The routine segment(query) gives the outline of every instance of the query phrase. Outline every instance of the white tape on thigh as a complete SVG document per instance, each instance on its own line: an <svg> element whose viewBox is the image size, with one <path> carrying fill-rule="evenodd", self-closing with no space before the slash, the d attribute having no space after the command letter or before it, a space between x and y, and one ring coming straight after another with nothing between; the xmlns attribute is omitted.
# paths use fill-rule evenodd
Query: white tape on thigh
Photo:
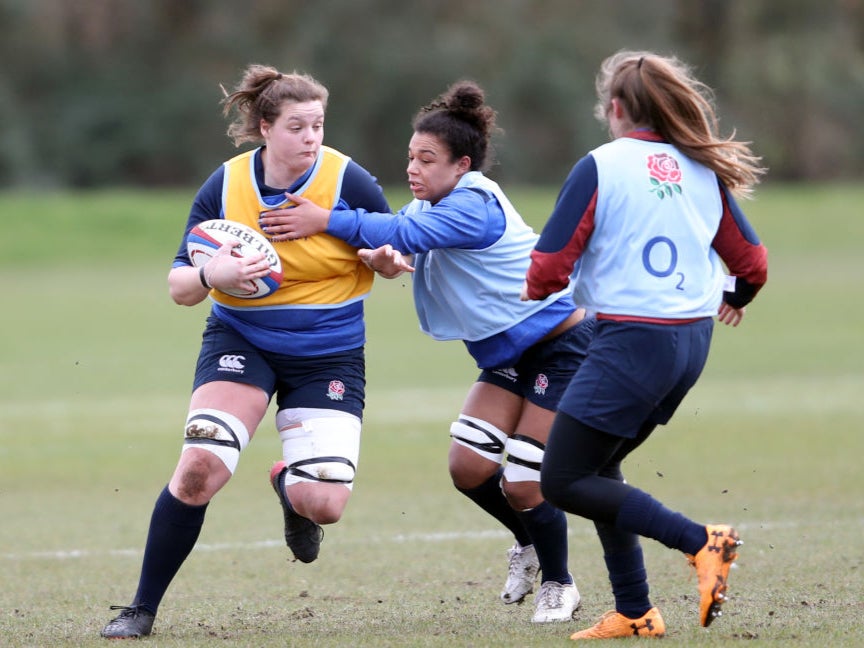
<svg viewBox="0 0 864 648"><path fill-rule="evenodd" d="M189 411L184 433L184 442L183 451L193 447L210 452L218 457L233 475L239 461L240 452L249 444L249 436L247 428L238 418L229 413L213 409L206 408Z"/></svg>
<svg viewBox="0 0 864 648"><path fill-rule="evenodd" d="M455 442L496 463L502 463L507 435L495 426L490 423L478 418L460 414L459 419L451 424L450 435Z"/></svg>
<svg viewBox="0 0 864 648"><path fill-rule="evenodd" d="M301 482L318 482L342 484L352 489L359 455L361 423L358 417L342 412L331 410L323 410L316 413L326 415L295 422L293 411L278 411L276 419L283 450L283 457L288 469L285 480L286 485Z"/></svg>
<svg viewBox="0 0 864 648"><path fill-rule="evenodd" d="M506 444L507 462L504 471L504 478L509 482L520 482L531 481L540 482L540 468L545 448L543 444L536 440L522 435L515 435L508 439Z"/></svg>

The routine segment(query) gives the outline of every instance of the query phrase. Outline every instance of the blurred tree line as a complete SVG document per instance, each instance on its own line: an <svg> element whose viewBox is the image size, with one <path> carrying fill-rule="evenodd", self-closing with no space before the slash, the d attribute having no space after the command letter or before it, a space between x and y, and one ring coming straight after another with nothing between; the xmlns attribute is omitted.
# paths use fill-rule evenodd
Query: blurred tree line
<svg viewBox="0 0 864 648"><path fill-rule="evenodd" d="M0 0L0 187L195 186L233 152L221 111L222 85L232 89L247 63L257 62L310 73L331 89L325 141L353 156L387 184L402 183L412 115L458 78L473 78L483 86L505 132L497 141L496 179L513 183L559 184L577 158L607 139L604 129L593 117L594 77L601 59L619 49L645 49L676 55L693 65L701 79L714 88L723 131L751 141L775 180L858 179L864 172L864 0L264 0Z"/></svg>

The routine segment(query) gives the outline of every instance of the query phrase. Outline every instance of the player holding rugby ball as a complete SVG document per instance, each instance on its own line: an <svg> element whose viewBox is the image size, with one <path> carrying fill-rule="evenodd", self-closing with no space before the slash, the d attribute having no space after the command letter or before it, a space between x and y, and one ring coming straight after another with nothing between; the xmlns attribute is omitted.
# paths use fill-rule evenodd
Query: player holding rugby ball
<svg viewBox="0 0 864 648"><path fill-rule="evenodd" d="M286 193L292 192L328 209L340 205L380 212L390 209L374 177L344 154L322 145L328 90L311 77L299 74L283 74L271 67L250 65L235 90L224 99L224 114L239 113L227 132L237 146L246 142L262 144L225 162L207 179L194 199L180 247L168 277L170 294L176 304L193 306L210 297L212 303L197 364L181 455L170 481L158 497L152 514L137 591L130 605L118 607L121 613L100 632L106 639L148 636L164 594L197 541L209 501L232 478L242 450L250 441L274 396L278 405L276 419L285 457L271 470L271 481L284 512L286 540L298 561L315 561L323 533L320 525L338 522L351 493L358 458L365 385L363 302L372 286L373 272L357 258L357 249L326 234L274 244L284 277L277 289L258 297L258 281L274 272L265 253L232 254L235 242L227 242L205 263L196 268L187 251L187 236L198 224L222 218L259 230L259 214L288 204Z"/></svg>

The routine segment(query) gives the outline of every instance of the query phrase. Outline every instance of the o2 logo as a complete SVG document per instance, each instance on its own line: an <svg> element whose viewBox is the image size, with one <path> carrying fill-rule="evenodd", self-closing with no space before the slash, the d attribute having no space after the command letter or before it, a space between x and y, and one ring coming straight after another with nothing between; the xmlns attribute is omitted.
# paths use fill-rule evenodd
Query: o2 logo
<svg viewBox="0 0 864 648"><path fill-rule="evenodd" d="M677 249L674 243L670 238L663 236L657 236L649 240L643 249L642 256L643 266L650 275L660 278L670 277L675 271L678 259ZM683 272L677 272L678 280L676 290L683 290L684 276Z"/></svg>

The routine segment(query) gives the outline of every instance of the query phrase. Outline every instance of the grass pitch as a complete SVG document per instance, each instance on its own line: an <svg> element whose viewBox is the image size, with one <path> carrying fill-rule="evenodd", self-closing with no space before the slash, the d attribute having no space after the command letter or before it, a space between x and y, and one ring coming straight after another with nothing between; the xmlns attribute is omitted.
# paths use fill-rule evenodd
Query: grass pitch
<svg viewBox="0 0 864 648"><path fill-rule="evenodd" d="M185 309L169 303L165 279L192 194L113 192L70 196L0 195L2 214L29 214L38 203L40 218L7 218L0 246L0 280L5 290L0 382L0 638L2 646L105 646L97 633L111 616L110 604L127 604L134 593L151 507L175 463L206 306ZM745 208L770 251L769 282L737 330L718 326L708 368L669 426L659 430L624 466L629 480L697 520L737 524L745 543L730 579L730 602L710 629L698 628L695 580L682 557L648 540L644 543L654 600L667 622L666 646L858 646L863 633L864 479L859 463L864 451L864 352L861 341L864 221L854 216L864 200L860 187L766 187ZM598 543L589 523L570 516L570 564L584 601L574 623L538 626L530 623L533 602L507 607L498 602L510 539L450 486L446 472L447 430L477 372L459 343L433 343L417 330L408 280L378 281L368 304L368 401L357 483L343 521L327 528L320 559L309 566L289 561L282 539L282 514L266 478L281 449L269 418L244 454L235 478L211 504L199 544L168 591L148 646L566 646L568 634L591 623L613 604ZM538 228L554 202L555 189L511 191L513 201Z"/></svg>

